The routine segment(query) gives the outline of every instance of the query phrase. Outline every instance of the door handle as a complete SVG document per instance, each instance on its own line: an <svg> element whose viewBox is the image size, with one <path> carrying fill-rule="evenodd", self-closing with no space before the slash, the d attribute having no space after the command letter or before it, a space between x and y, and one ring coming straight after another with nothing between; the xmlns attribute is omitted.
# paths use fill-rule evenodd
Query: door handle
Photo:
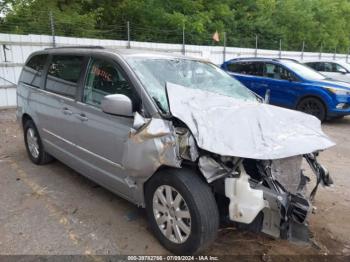
<svg viewBox="0 0 350 262"><path fill-rule="evenodd" d="M86 117L86 115L82 113L81 114L77 114L75 115L79 120L84 121L88 121L88 117Z"/></svg>
<svg viewBox="0 0 350 262"><path fill-rule="evenodd" d="M259 84L260 87L268 87L268 84Z"/></svg>
<svg viewBox="0 0 350 262"><path fill-rule="evenodd" d="M71 115L74 113L72 111L65 107L65 108L62 109L63 114L67 115Z"/></svg>

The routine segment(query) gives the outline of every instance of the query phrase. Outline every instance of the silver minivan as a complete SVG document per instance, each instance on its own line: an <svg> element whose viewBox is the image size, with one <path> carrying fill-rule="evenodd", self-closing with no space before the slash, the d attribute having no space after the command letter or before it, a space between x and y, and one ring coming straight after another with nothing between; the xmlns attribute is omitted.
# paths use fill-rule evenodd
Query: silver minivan
<svg viewBox="0 0 350 262"><path fill-rule="evenodd" d="M167 249L176 254L193 254L208 247L215 239L219 226L232 225L256 232L262 232L275 238L308 241L308 219L314 208L312 202L319 184L330 186L332 182L327 170L316 160L319 152L335 144L322 132L320 121L314 117L303 113L269 105L261 98L212 63L198 59L172 54L130 50L112 50L99 47L65 47L48 49L33 53L28 59L23 68L17 88L17 116L23 127L25 144L29 157L33 163L40 165L56 159L64 163L90 179L137 205L146 208L151 228L157 238ZM315 184L309 189L310 179L301 167L304 160L316 176Z"/></svg>

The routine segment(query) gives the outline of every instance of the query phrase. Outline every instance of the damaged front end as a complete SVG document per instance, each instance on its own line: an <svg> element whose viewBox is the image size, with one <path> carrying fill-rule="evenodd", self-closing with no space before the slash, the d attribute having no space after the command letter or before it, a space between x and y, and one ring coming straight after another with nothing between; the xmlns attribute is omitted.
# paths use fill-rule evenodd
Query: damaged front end
<svg viewBox="0 0 350 262"><path fill-rule="evenodd" d="M297 241L307 242L309 237L308 224L308 216L314 209L312 203L319 185L329 186L333 183L328 172L317 160L317 153L304 154L280 159L268 160L258 160L240 157L222 156L209 152L198 147L195 139L190 130L185 127L174 126L172 121L157 119L145 119L136 113L134 126L134 130L130 132L129 138L125 145L124 167L129 170L129 178L142 177L147 178L161 166L169 166L180 168L186 165L190 165L199 171L214 191L224 220L233 222L237 227L267 234L273 237ZM310 180L302 169L302 161L306 161L316 177L314 188L307 190ZM137 158L138 162L132 161Z"/></svg>
<svg viewBox="0 0 350 262"><path fill-rule="evenodd" d="M329 186L333 183L328 172L317 160L318 152L335 145L322 131L319 120L309 115L264 104L243 102L232 98L199 90L185 88L170 83L167 87L169 99L170 113L168 118L153 118L147 119L136 113L133 127L124 146L123 168L128 171L127 182L131 186L138 188L162 166L181 168L187 165L200 172L215 194L222 217L242 228L265 233L276 238L307 242L309 237L308 226L308 216L314 209L312 203L319 185ZM302 161L305 161L316 176L315 185L309 194L307 188L310 180L302 169ZM143 204L141 191L138 189L141 206Z"/></svg>
<svg viewBox="0 0 350 262"><path fill-rule="evenodd" d="M200 157L198 163L199 169L206 178L208 182L212 183L214 190L219 196L220 201L227 203L218 203L221 208L222 214L232 221L240 228L251 230L257 232L262 232L274 237L296 241L307 242L309 238L308 223L308 216L313 210L312 202L320 183L325 186L329 186L333 184L328 172L324 167L317 162L317 153L308 154L273 160L258 160L238 158L203 156ZM311 180L304 173L301 167L304 158L316 176L316 182L310 194L307 193L307 186ZM227 199L222 198L223 190Z"/></svg>
<svg viewBox="0 0 350 262"><path fill-rule="evenodd" d="M227 217L239 227L265 233L274 237L299 241L307 241L309 236L308 227L308 217L313 211L312 201L320 183L327 187L333 184L327 170L317 160L318 152L335 145L322 131L320 121L314 117L295 111L269 105L241 100L202 90L192 89L173 84L167 82L167 90L171 114L185 124L191 132L199 150L197 164L199 170L216 193L219 209L224 211L222 215ZM302 169L303 160L307 162L316 177L315 185L310 194L306 193L309 180Z"/></svg>

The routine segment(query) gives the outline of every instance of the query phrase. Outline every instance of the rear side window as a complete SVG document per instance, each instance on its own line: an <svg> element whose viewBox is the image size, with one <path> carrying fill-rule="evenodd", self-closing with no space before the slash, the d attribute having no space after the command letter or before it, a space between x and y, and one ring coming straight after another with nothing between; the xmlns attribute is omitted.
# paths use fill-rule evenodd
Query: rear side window
<svg viewBox="0 0 350 262"><path fill-rule="evenodd" d="M262 76L263 74L263 63L259 62L239 62L241 63L236 63L228 64L228 70L232 72L249 75Z"/></svg>
<svg viewBox="0 0 350 262"><path fill-rule="evenodd" d="M26 84L39 88L40 86L41 81L43 72L48 55L44 54L40 55L36 55L31 58L30 59L26 64L23 69L21 76L21 81Z"/></svg>
<svg viewBox="0 0 350 262"><path fill-rule="evenodd" d="M324 68L323 67L321 71L328 72L332 72L336 71L334 69L334 65L333 63L325 62L324 64L323 62Z"/></svg>
<svg viewBox="0 0 350 262"><path fill-rule="evenodd" d="M82 70L84 57L80 56L58 55L54 55L51 62L49 66L47 77L46 86L46 90L69 97L74 98L76 95L77 88L77 84L81 74Z"/></svg>
<svg viewBox="0 0 350 262"><path fill-rule="evenodd" d="M321 64L323 63L311 62L309 63L305 63L306 65L312 68L317 71L322 71L322 67Z"/></svg>
<svg viewBox="0 0 350 262"><path fill-rule="evenodd" d="M239 63L230 63L232 64L228 64L227 67L230 72L242 73L241 72L241 64Z"/></svg>

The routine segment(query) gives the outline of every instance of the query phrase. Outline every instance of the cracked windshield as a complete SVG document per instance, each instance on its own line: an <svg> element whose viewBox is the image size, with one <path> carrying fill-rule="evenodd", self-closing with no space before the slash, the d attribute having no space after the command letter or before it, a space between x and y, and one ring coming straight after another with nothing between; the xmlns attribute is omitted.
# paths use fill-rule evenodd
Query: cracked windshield
<svg viewBox="0 0 350 262"><path fill-rule="evenodd" d="M139 58L133 58L135 57L127 59L129 63L145 87L160 109L165 113L169 112L166 96L165 89L166 82L184 86L190 88L203 90L247 101L257 101L257 96L245 87L242 84L214 65L210 63L185 59L169 59L163 58L159 59Z"/></svg>

